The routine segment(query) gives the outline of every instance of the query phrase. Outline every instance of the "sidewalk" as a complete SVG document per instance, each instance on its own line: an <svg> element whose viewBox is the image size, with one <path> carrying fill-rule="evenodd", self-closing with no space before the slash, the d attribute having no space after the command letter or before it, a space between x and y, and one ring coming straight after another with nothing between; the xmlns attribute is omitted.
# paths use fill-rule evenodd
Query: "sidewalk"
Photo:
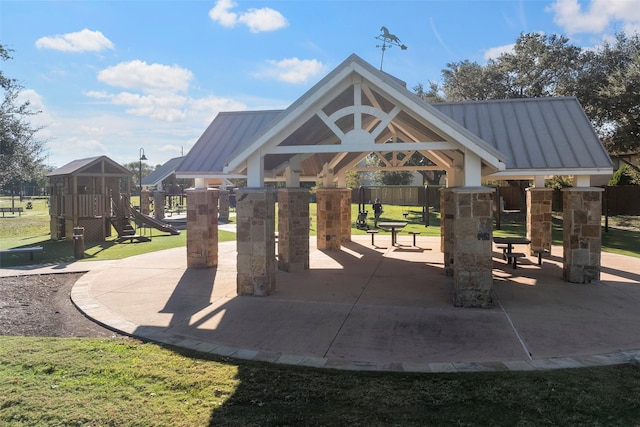
<svg viewBox="0 0 640 427"><path fill-rule="evenodd" d="M311 238L310 270L297 273L276 272L276 292L268 297L236 297L236 242L219 243L219 266L214 269L187 269L185 247L137 256L90 269L74 286L71 299L85 314L99 322L126 333L155 341L231 357L287 364L345 369L430 372L547 369L624 363L640 356L640 263L638 259L603 253L601 283L573 284L562 281L562 247L555 247L541 268L531 256L514 270L503 262L498 251L494 252L495 307L489 310L453 308L452 278L444 276L439 238L418 237L417 247L411 246L411 236L400 236L401 247L391 247L382 235L375 242L384 247L372 247L370 236L356 236L339 251L320 251L315 248L315 238Z"/></svg>

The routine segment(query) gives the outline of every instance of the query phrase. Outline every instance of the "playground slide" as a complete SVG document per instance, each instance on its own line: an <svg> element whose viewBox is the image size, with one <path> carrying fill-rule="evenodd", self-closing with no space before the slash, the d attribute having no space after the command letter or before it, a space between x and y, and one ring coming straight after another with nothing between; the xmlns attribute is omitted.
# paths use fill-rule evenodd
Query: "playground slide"
<svg viewBox="0 0 640 427"><path fill-rule="evenodd" d="M169 233L173 235L179 235L180 231L170 225L156 219L152 217L141 213L137 210L133 208L130 209L136 219L145 224L163 232Z"/></svg>

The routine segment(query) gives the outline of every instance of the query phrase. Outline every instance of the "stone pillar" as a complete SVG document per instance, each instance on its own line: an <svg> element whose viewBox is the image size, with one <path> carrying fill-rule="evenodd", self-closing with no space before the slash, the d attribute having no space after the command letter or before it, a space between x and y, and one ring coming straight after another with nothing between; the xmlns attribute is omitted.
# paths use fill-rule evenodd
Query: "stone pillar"
<svg viewBox="0 0 640 427"><path fill-rule="evenodd" d="M341 220L341 243L347 242L351 242L352 216L352 192L350 188L341 188L334 191L340 191L342 196L341 207L341 212L340 216Z"/></svg>
<svg viewBox="0 0 640 427"><path fill-rule="evenodd" d="M275 230L275 200L276 194L273 190L265 188L241 188L236 194L237 250L237 295L269 296L276 288Z"/></svg>
<svg viewBox="0 0 640 427"><path fill-rule="evenodd" d="M593 280L600 280L601 263L601 226L602 204L602 193L605 189L590 187L563 188L563 277L565 281L576 283L589 283Z"/></svg>
<svg viewBox="0 0 640 427"><path fill-rule="evenodd" d="M218 193L218 189L193 189L186 190L187 198L187 268L204 268L217 266L218 262L218 223L217 219Z"/></svg>
<svg viewBox="0 0 640 427"><path fill-rule="evenodd" d="M444 188L440 190L440 217L441 247L441 251L444 255L444 265L445 275L449 276L453 276L453 262L454 216L455 208L452 188Z"/></svg>
<svg viewBox="0 0 640 427"><path fill-rule="evenodd" d="M219 222L228 223L229 219L229 190L220 190L219 199L219 209L218 207L219 216L218 218Z"/></svg>
<svg viewBox="0 0 640 427"><path fill-rule="evenodd" d="M149 215L150 213L150 195L148 190L142 190L140 200L140 211L142 214Z"/></svg>
<svg viewBox="0 0 640 427"><path fill-rule="evenodd" d="M526 188L526 196L527 214L526 219L527 239L531 240L530 251L530 255L535 255L534 250L547 250L551 254L552 240L552 205L553 189L549 188L532 188Z"/></svg>
<svg viewBox="0 0 640 427"><path fill-rule="evenodd" d="M165 197L165 192L161 190L155 190L154 193L154 218L158 220L163 220L165 216L164 217Z"/></svg>
<svg viewBox="0 0 640 427"><path fill-rule="evenodd" d="M342 194L339 190L332 188L325 188L316 190L317 208L317 248L323 250L331 250L335 249L339 250L341 248L342 234L341 208L342 204Z"/></svg>
<svg viewBox="0 0 640 427"><path fill-rule="evenodd" d="M278 190L278 268L285 271L292 272L300 271L309 269L309 190L304 188L287 188Z"/></svg>
<svg viewBox="0 0 640 427"><path fill-rule="evenodd" d="M452 212L454 224L453 231L453 268L454 290L454 305L458 307L491 308L493 304L493 300L492 219L492 206L494 189L482 187L458 187L451 190L454 211Z"/></svg>

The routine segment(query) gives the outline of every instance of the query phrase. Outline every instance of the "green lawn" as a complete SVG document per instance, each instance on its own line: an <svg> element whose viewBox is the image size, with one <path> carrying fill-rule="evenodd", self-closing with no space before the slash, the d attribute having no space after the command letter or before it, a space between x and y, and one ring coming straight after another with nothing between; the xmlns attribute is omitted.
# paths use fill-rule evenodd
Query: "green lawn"
<svg viewBox="0 0 640 427"><path fill-rule="evenodd" d="M71 339L0 337L0 424L10 426L170 426L388 426L463 425L530 426L551 425L574 426L631 426L640 424L640 367L632 365L549 371L437 374L357 372L283 366L208 355L126 339Z"/></svg>

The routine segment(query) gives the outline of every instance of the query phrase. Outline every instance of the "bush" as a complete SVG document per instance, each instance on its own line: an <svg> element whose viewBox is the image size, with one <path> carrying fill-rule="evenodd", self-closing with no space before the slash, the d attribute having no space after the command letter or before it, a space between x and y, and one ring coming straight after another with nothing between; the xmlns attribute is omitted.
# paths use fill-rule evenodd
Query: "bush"
<svg viewBox="0 0 640 427"><path fill-rule="evenodd" d="M624 164L614 173L608 184L609 186L630 185L638 185L640 182L640 174L628 165Z"/></svg>

